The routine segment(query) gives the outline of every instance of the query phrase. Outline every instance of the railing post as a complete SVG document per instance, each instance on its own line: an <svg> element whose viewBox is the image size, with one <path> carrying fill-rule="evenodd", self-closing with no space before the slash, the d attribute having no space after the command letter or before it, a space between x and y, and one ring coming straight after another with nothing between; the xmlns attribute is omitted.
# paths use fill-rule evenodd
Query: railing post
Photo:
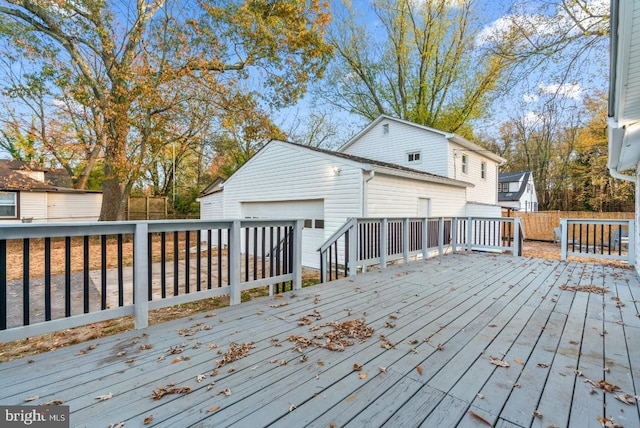
<svg viewBox="0 0 640 428"><path fill-rule="evenodd" d="M320 251L320 282L322 283L326 283L326 267L325 263L326 255L326 251Z"/></svg>
<svg viewBox="0 0 640 428"><path fill-rule="evenodd" d="M380 241L379 245L380 245L379 251L380 255L380 265L381 269L386 269L387 265L387 260L386 262L387 254L387 228L388 222L386 218L381 219Z"/></svg>
<svg viewBox="0 0 640 428"><path fill-rule="evenodd" d="M629 259L628 262L629 266L635 266L635 250L636 246L635 225L635 221L630 219L629 224L629 228L628 255Z"/></svg>
<svg viewBox="0 0 640 428"><path fill-rule="evenodd" d="M423 254L423 258L425 261L428 257L428 237L429 239L428 232L428 218L426 217L422 219L422 238L423 246L422 250Z"/></svg>
<svg viewBox="0 0 640 428"><path fill-rule="evenodd" d="M241 222L236 220L232 223L230 232L229 253L230 279L229 277L230 289L230 305L236 305L241 303Z"/></svg>
<svg viewBox="0 0 640 428"><path fill-rule="evenodd" d="M452 224L451 225L451 232L452 248L452 252L455 253L457 249L458 233L458 219L454 216L451 220Z"/></svg>
<svg viewBox="0 0 640 428"><path fill-rule="evenodd" d="M293 229L293 243L292 266L292 290L300 290L302 286L302 238L303 220L296 220Z"/></svg>
<svg viewBox="0 0 640 428"><path fill-rule="evenodd" d="M403 219L403 250L404 262L406 265L409 261L409 257L410 247L409 242L410 236L409 238L410 232L410 221L408 218L404 218L406 219Z"/></svg>
<svg viewBox="0 0 640 428"><path fill-rule="evenodd" d="M148 246L148 225L146 222L136 223L134 235L134 323L135 329L142 329L148 327L148 270L148 252L152 250Z"/></svg>
<svg viewBox="0 0 640 428"><path fill-rule="evenodd" d="M514 241L512 251L513 249L513 256L517 256L516 257L521 255L520 250L520 218L514 218Z"/></svg>
<svg viewBox="0 0 640 428"><path fill-rule="evenodd" d="M561 260L566 262L567 256L568 234L568 226L567 219L560 219L561 227L561 234L560 238L561 248Z"/></svg>
<svg viewBox="0 0 640 428"><path fill-rule="evenodd" d="M358 253L358 245L360 237L358 231L357 223L357 219L352 219L350 228L348 230L350 235L349 248L349 257L348 272L348 276L354 276L357 274L356 269L357 269Z"/></svg>
<svg viewBox="0 0 640 428"><path fill-rule="evenodd" d="M442 256L444 252L444 218L440 217L438 221L439 221L439 228L438 247L439 255Z"/></svg>
<svg viewBox="0 0 640 428"><path fill-rule="evenodd" d="M473 230L473 222L472 217L467 217L466 221L467 223L467 229L466 250L467 252L471 252L472 248Z"/></svg>

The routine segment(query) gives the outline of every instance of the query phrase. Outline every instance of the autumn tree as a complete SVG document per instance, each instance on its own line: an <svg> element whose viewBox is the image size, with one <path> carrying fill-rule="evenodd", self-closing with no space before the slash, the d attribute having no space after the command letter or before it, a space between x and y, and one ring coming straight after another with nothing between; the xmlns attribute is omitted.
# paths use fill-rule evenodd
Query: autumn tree
<svg viewBox="0 0 640 428"><path fill-rule="evenodd" d="M371 120L381 114L386 114L448 131L469 135L471 131L469 122L485 115L488 106L514 64L502 56L491 53L487 47L475 44L481 25L474 10L474 1L427 0L423 1L401 0L376 0L371 3L371 12L378 22L371 24L369 16L365 19L359 11L348 3L336 14L335 24L330 32L330 41L335 51L336 59L329 75L330 84L322 95L336 105ZM508 50L509 38L500 41L505 46L500 50Z"/></svg>
<svg viewBox="0 0 640 428"><path fill-rule="evenodd" d="M200 101L206 104L217 97L227 95L240 79L250 78L261 81L261 95L273 105L282 106L295 102L305 91L307 81L323 72L330 50L324 41L324 30L329 20L328 7L319 0L297 1L278 1L256 0L223 2L214 0L191 1L139 0L134 2L83 0L8 0L0 3L0 35L9 41L16 52L44 64L50 64L66 81L66 93L77 103L95 111L96 126L103 139L104 172L102 220L123 220L128 196L137 179L144 173L144 166L166 143L157 138L166 118L176 109L185 109L185 103Z"/></svg>

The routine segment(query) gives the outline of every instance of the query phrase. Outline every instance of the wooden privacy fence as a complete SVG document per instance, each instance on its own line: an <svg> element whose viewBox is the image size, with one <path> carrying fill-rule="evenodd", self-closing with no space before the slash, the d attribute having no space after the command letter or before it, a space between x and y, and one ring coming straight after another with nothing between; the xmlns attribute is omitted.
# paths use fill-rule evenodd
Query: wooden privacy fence
<svg viewBox="0 0 640 428"><path fill-rule="evenodd" d="M565 218L574 219L634 219L634 212L607 212L603 213L566 211L542 211L540 212L511 212L510 217L520 218L525 236L525 239L531 240L554 241L554 228L560 227L561 219ZM507 216L505 212L504 216Z"/></svg>
<svg viewBox="0 0 640 428"><path fill-rule="evenodd" d="M146 196L131 196L129 198L127 210L127 217L129 221L142 220L162 220L167 219L167 197L161 196L156 196L152 197Z"/></svg>

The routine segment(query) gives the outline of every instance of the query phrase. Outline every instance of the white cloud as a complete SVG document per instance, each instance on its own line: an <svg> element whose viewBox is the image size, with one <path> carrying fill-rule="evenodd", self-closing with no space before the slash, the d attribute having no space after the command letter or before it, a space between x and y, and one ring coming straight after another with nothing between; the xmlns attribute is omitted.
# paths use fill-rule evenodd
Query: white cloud
<svg viewBox="0 0 640 428"><path fill-rule="evenodd" d="M539 96L535 94L525 94L522 96L522 100L526 103L530 103L535 102L539 99Z"/></svg>
<svg viewBox="0 0 640 428"><path fill-rule="evenodd" d="M548 94L557 95L566 98L577 100L581 98L583 92L583 88L579 84L575 83L565 83L560 85L556 84L540 84L539 87L541 94Z"/></svg>
<svg viewBox="0 0 640 428"><path fill-rule="evenodd" d="M536 112L531 111L527 113L526 113L522 119L523 124L528 128L532 128L543 123L545 118L544 115Z"/></svg>

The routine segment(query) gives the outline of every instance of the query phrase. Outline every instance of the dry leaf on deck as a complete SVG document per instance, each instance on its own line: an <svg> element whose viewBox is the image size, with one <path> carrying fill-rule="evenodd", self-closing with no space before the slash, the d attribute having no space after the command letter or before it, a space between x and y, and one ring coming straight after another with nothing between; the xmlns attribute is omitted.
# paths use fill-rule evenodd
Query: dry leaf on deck
<svg viewBox="0 0 640 428"><path fill-rule="evenodd" d="M41 406L61 405L65 402L64 401L60 399L57 399L41 404Z"/></svg>
<svg viewBox="0 0 640 428"><path fill-rule="evenodd" d="M226 396L231 396L232 394L232 392L230 388L227 388L219 392L219 394L222 394Z"/></svg>
<svg viewBox="0 0 640 428"><path fill-rule="evenodd" d="M354 363L353 368L354 371L360 371L362 370L362 366L359 365Z"/></svg>
<svg viewBox="0 0 640 428"><path fill-rule="evenodd" d="M105 401L110 399L113 397L113 393L109 392L109 393L105 395L101 395L97 397L95 397L95 399L101 401Z"/></svg>
<svg viewBox="0 0 640 428"><path fill-rule="evenodd" d="M147 417L144 420L144 425L146 425L150 424L153 420L153 415L151 415Z"/></svg>
<svg viewBox="0 0 640 428"><path fill-rule="evenodd" d="M378 367L380 372L387 373L387 368L385 367L379 366L381 367Z"/></svg>
<svg viewBox="0 0 640 428"><path fill-rule="evenodd" d="M444 345L441 343L440 342L437 346L437 348L440 352L441 351L444 349Z"/></svg>
<svg viewBox="0 0 640 428"><path fill-rule="evenodd" d="M367 378L367 374L365 373L361 373L359 376L360 379L364 379Z"/></svg>
<svg viewBox="0 0 640 428"><path fill-rule="evenodd" d="M490 363L500 367L504 367L506 368L510 367L509 363L498 358L491 356L490 355L489 361L490 359Z"/></svg>
<svg viewBox="0 0 640 428"><path fill-rule="evenodd" d="M514 358L514 360L517 364L522 365L524 364L523 361L518 358Z"/></svg>
<svg viewBox="0 0 640 428"><path fill-rule="evenodd" d="M214 412L220 409L220 406L214 406L210 408L209 407L208 412Z"/></svg>
<svg viewBox="0 0 640 428"><path fill-rule="evenodd" d="M113 423L112 422L109 426L109 428L123 428L125 426L124 422L120 422L115 424Z"/></svg>
<svg viewBox="0 0 640 428"><path fill-rule="evenodd" d="M468 410L468 412L467 413L477 419L484 423L490 427L493 428L493 426L489 421L472 410Z"/></svg>
<svg viewBox="0 0 640 428"><path fill-rule="evenodd" d="M25 402L29 402L37 400L40 398L38 395L34 395L36 396L31 396L26 398L24 401Z"/></svg>
<svg viewBox="0 0 640 428"><path fill-rule="evenodd" d="M419 365L415 367L417 368L416 369L419 374L422 375L423 371L421 366Z"/></svg>
<svg viewBox="0 0 640 428"><path fill-rule="evenodd" d="M196 379L198 383L202 382L206 377L206 375L204 374L198 374Z"/></svg>
<svg viewBox="0 0 640 428"><path fill-rule="evenodd" d="M539 410L536 409L533 413L533 416L538 418L542 419L543 415L542 414Z"/></svg>
<svg viewBox="0 0 640 428"><path fill-rule="evenodd" d="M537 363L537 367L543 368L547 368L550 366L546 363Z"/></svg>
<svg viewBox="0 0 640 428"><path fill-rule="evenodd" d="M634 397L629 394L625 393L626 394L615 395L614 397L620 401L628 405L633 405L635 404L635 400Z"/></svg>

